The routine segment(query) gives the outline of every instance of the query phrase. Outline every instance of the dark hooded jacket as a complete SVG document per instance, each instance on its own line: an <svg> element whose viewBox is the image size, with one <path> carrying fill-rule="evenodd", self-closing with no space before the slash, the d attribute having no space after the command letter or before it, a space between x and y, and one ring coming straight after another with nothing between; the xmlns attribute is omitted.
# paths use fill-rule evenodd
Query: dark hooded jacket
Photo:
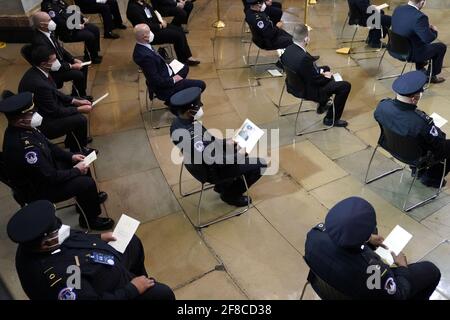
<svg viewBox="0 0 450 320"><path fill-rule="evenodd" d="M305 259L312 270L323 280L335 289L352 299L408 299L411 292L411 282L408 268L400 267L392 269L382 261L366 243L372 234L376 232L376 217L374 208L364 198L352 197L338 203L329 211L324 224L319 224L308 233L305 245ZM379 269L380 280L378 286L373 277L376 273Z"/></svg>

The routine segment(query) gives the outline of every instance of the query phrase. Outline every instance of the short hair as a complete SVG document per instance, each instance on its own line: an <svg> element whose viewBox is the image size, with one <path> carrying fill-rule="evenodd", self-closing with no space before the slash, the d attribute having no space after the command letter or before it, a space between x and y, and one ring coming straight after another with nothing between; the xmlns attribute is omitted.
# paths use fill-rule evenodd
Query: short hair
<svg viewBox="0 0 450 320"><path fill-rule="evenodd" d="M55 54L55 52L48 47L44 46L37 46L39 47L35 47L32 51L31 59L34 66L38 66L44 62L48 61L51 55Z"/></svg>
<svg viewBox="0 0 450 320"><path fill-rule="evenodd" d="M302 41L308 36L309 32L308 28L306 25L302 24L299 24L295 26L293 32L293 39L296 41L300 42Z"/></svg>

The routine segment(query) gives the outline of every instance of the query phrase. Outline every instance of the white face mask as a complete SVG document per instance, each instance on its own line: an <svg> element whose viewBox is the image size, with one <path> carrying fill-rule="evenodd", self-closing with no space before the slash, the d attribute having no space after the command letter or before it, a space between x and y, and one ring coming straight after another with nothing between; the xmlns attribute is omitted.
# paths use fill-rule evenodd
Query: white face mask
<svg viewBox="0 0 450 320"><path fill-rule="evenodd" d="M58 231L58 244L61 245L70 235L70 226L66 225L63 224L59 230Z"/></svg>
<svg viewBox="0 0 450 320"><path fill-rule="evenodd" d="M35 112L32 117L31 120L30 125L32 128L36 128L40 126L42 123L43 118L39 113Z"/></svg>
<svg viewBox="0 0 450 320"><path fill-rule="evenodd" d="M266 2L263 2L260 9L261 12L265 11L266 7L267 7L265 3Z"/></svg>
<svg viewBox="0 0 450 320"><path fill-rule="evenodd" d="M149 41L147 42L152 43L154 39L154 35L150 30L149 37Z"/></svg>
<svg viewBox="0 0 450 320"><path fill-rule="evenodd" d="M59 70L61 66L61 62L60 64L59 60L55 60L51 66L51 71L55 71L55 72Z"/></svg>
<svg viewBox="0 0 450 320"><path fill-rule="evenodd" d="M204 113L203 109L204 108L200 107L194 116L194 120L197 121L201 119L203 117Z"/></svg>
<svg viewBox="0 0 450 320"><path fill-rule="evenodd" d="M48 30L51 31L55 31L57 26L55 22L52 20L48 23Z"/></svg>

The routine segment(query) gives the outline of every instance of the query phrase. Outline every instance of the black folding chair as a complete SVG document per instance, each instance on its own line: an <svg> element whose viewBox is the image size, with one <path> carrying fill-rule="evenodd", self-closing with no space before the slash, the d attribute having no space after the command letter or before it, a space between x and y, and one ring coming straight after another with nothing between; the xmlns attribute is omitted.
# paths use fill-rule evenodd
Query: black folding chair
<svg viewBox="0 0 450 320"><path fill-rule="evenodd" d="M275 63L276 62L258 64L258 62L260 54L261 48L262 50L271 51L275 51L278 49L271 49L267 48L264 44L264 41L260 36L255 28L249 24L249 28L252 35L252 39L249 45L247 55L246 61L247 65L252 66L263 65L267 65ZM253 44L258 48L256 57L255 62L254 64L250 64L250 54L251 48Z"/></svg>
<svg viewBox="0 0 450 320"><path fill-rule="evenodd" d="M446 159L436 159L431 152L423 149L420 142L417 137L403 136L398 134L384 127L379 123L381 131L377 146L375 147L368 165L365 177L365 184L368 184L398 171L403 171L408 165L412 170L413 174L413 178L403 204L403 211L408 212L436 198L441 192L446 171ZM443 165L443 170L440 184L436 193L425 199L408 207L408 201L412 188L420 173L430 167L440 163ZM379 147L381 147L392 155L396 159L404 164L404 166L396 168L370 179L368 178L371 165L376 152Z"/></svg>
<svg viewBox="0 0 450 320"><path fill-rule="evenodd" d="M31 44L27 44L23 46L20 51L22 56L31 66L33 65L32 60L32 53L33 47Z"/></svg>

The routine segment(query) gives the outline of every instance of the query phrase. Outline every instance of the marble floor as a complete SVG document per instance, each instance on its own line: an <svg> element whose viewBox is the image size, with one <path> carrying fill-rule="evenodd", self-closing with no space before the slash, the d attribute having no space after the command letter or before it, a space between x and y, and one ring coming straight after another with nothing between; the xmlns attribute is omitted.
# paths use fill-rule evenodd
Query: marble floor
<svg viewBox="0 0 450 320"><path fill-rule="evenodd" d="M238 128L247 117L264 129L279 129L279 145L270 152L279 154L280 166L277 174L263 177L250 191L255 205L246 213L197 232L186 217L194 215L197 196L182 198L179 192L179 166L171 160L172 147L168 128L152 129L152 124L167 122L169 117L161 111L152 122L145 103L145 81L130 58L134 45L132 29L120 30L120 40L102 40L103 63L89 68L89 92L97 97L108 91L110 95L90 115L90 129L94 139L93 147L100 149L100 157L94 164L96 179L101 189L109 193L109 199L103 208L111 217L118 218L125 213L141 221L138 234L144 243L147 269L152 276L172 287L178 299L298 299L309 271L302 258L306 233L316 224L323 221L328 209L343 198L355 195L363 197L372 203L377 212L380 233L386 235L397 223L415 235L405 250L410 262L426 258L436 263L444 276L432 299L450 299L450 245L444 240L450 238L450 191L446 190L437 200L408 214L401 211L401 203L410 180L409 173L393 175L367 186L363 182L363 176L371 153L377 141L379 130L372 113L379 100L393 95L390 89L393 80L375 81L380 53L339 55L334 51L343 45L337 40L347 11L346 0L320 0L309 12L309 23L312 27L310 51L321 56L321 63L329 65L352 83L352 92L343 116L350 124L347 129L337 128L300 137L294 135L294 116L278 117L276 106L283 84L283 78L271 78L266 67L251 68L246 65L249 33L241 34L243 16L241 0L220 1L220 8L226 27L218 31L210 26L215 20L216 0L197 0L189 25L188 39L194 55L203 61L198 67L191 67L190 77L205 80L208 86L203 96L205 112L204 123L206 127L221 130ZM7 238L5 227L8 220L18 207L7 188L0 184L0 274L15 298L26 299L15 272L14 261L15 246ZM10 61L0 59L0 89L17 90L18 82L29 65L19 55L21 44L9 44L0 51L0 56ZM425 92L420 108L429 113L435 112L450 119L450 54L446 55L443 74L449 81L433 86ZM450 0L428 0L425 11L440 30L439 39L449 45ZM288 31L298 22L303 22L303 1L285 0L283 20ZM232 211L211 191L204 198L204 211L207 218ZM397 165L388 154L379 151L375 158L373 174ZM382 65L381 73L388 74L400 71L402 65L387 55ZM282 101L282 113L294 110L299 101L285 94ZM69 224L77 228L77 214L69 208L58 214ZM183 189L188 190L198 186L186 172L182 179ZM259 62L274 62L277 57L275 52L263 52ZM413 199L425 196L431 190L418 186L413 191ZM74 54L82 54L82 47L76 44L66 44ZM0 119L0 143L6 123L3 115ZM306 294L307 300L319 298L309 289ZM352 28L346 27L344 37L352 36ZM119 0L123 15L127 0ZM256 51L254 47L250 53L250 60L255 59ZM316 118L312 116L301 121L312 123ZM366 30L360 30L358 36L364 38ZM391 1L392 8L403 1ZM448 123L442 130L450 131Z"/></svg>

